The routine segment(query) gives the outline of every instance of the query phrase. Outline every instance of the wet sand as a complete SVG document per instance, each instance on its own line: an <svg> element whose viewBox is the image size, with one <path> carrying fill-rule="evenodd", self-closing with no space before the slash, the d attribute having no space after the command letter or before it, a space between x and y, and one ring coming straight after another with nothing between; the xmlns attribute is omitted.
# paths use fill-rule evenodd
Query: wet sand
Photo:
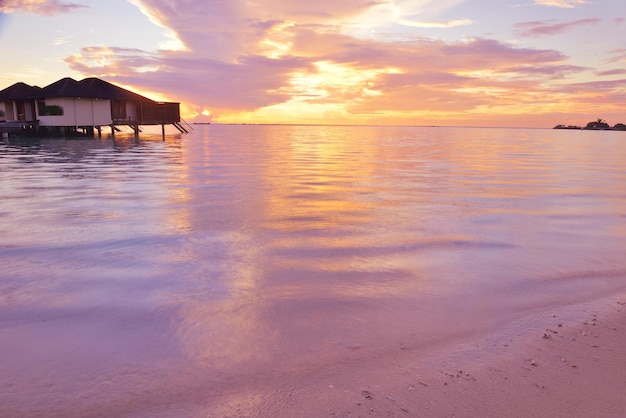
<svg viewBox="0 0 626 418"><path fill-rule="evenodd" d="M623 365L626 358L626 293L597 301L574 305L522 318L488 335L476 334L457 344L434 344L429 347L412 347L400 344L394 349L374 356L359 356L360 349L355 346L353 356L337 363L295 368L288 372L277 363L275 373L250 374L245 378L214 376L189 382L190 370L181 370L179 375L143 376L130 369L120 383L130 377L138 381L121 394L115 379L93 377L72 392L62 392L54 381L31 382L40 389L35 393L14 382L4 382L1 393L0 416L57 417L399 417L626 417L626 400L623 395L626 381ZM28 399L19 394L29 390Z"/></svg>
<svg viewBox="0 0 626 418"><path fill-rule="evenodd" d="M450 349L428 353L399 347L397 353L388 353L382 358L357 360L330 370L314 371L309 375L293 376L293 390L281 391L251 410L244 407L213 412L232 416L299 417L358 417L373 416L396 417L541 417L626 417L626 399L624 393L626 378L623 367L626 356L626 294L604 300L574 306L524 319L499 333Z"/></svg>

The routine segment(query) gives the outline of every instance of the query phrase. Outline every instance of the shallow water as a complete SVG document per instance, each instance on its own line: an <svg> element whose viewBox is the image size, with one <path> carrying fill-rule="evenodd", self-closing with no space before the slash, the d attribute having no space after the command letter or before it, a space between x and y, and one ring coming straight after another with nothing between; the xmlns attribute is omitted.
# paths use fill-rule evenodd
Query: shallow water
<svg viewBox="0 0 626 418"><path fill-rule="evenodd" d="M269 393L287 393L306 376L353 361L377 358L398 347L428 354L504 328L519 318L626 290L626 134L621 132L391 127L253 126L199 126L189 135L144 135L138 140L123 135L113 139L11 139L0 146L0 415L167 416L246 415Z"/></svg>

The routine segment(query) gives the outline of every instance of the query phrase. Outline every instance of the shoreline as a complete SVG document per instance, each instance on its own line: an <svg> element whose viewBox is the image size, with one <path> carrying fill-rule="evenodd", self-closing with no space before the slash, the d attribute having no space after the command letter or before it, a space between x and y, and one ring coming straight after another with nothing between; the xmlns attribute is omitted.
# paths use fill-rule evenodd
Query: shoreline
<svg viewBox="0 0 626 418"><path fill-rule="evenodd" d="M621 370L626 354L626 336L622 327L626 318L626 293L599 300L565 307L554 312L531 316L517 321L509 328L441 352L422 353L418 351L402 350L369 364L367 359L299 378L290 379L290 388L273 394L247 414L234 416L313 417L329 416L344 417L386 416L469 417L493 416L506 417L542 416L559 417L587 416L620 417L626 415L626 401L623 397L623 389L626 385L626 375Z"/></svg>
<svg viewBox="0 0 626 418"><path fill-rule="evenodd" d="M27 414L34 417L44 416L205 417L300 417L524 417L626 417L626 400L623 396L626 374L622 372L626 351L626 291L611 296L523 316L487 333L479 332L449 344L424 345L412 348L400 344L374 356L364 355L331 363L321 362L310 367L291 369L277 364L276 373L248 375L246 379L226 379L204 376L190 384L183 372L178 378L162 374L164 381L141 390L135 384L125 396L109 384L93 384L76 399L76 394L58 392L47 386L43 397L31 398L31 403L9 402L0 407L0 415Z"/></svg>

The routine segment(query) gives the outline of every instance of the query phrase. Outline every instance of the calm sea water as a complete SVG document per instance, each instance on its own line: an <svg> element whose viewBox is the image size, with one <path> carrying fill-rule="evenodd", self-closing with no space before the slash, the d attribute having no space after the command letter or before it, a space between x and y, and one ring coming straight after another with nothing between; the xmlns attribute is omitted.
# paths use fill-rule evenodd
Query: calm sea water
<svg viewBox="0 0 626 418"><path fill-rule="evenodd" d="M621 132L393 127L231 126L199 126L189 135L143 135L139 140L123 135L113 139L10 139L0 145L0 415L167 416L245 415L269 393L286 393L314 372L379 357L399 347L425 353L464 343L477 336L502 331L520 318L626 290L626 134Z"/></svg>

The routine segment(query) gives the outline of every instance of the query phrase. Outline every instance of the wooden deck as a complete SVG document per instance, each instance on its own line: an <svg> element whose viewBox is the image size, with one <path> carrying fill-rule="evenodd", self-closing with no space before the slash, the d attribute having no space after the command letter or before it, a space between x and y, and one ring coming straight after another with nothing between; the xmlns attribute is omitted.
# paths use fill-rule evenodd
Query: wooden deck
<svg viewBox="0 0 626 418"><path fill-rule="evenodd" d="M0 134L18 134L23 133L30 134L34 134L37 132L39 125L39 121L2 121L0 124Z"/></svg>

